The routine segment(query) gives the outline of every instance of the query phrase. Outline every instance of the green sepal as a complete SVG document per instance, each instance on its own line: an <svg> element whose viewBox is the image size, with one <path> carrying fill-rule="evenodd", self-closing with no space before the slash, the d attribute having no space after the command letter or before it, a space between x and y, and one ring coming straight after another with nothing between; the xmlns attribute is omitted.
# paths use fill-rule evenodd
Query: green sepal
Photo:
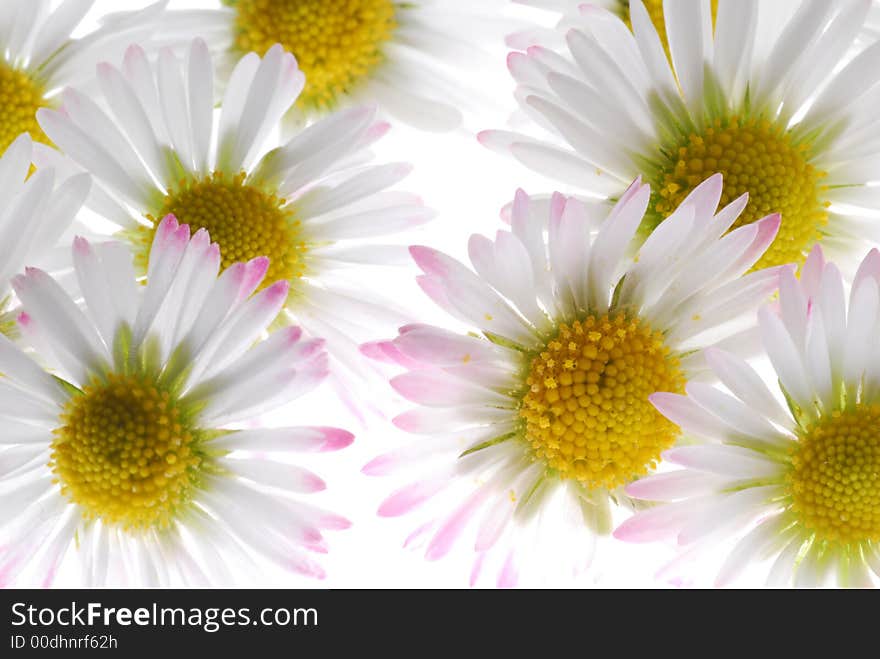
<svg viewBox="0 0 880 659"><path fill-rule="evenodd" d="M613 523L610 503L611 497L609 493L608 495L594 497L595 501L590 500L579 496L581 512L584 522L595 534L604 536L610 534L613 528Z"/></svg>
<svg viewBox="0 0 880 659"><path fill-rule="evenodd" d="M704 69L704 81L703 98L708 117L712 119L723 119L728 115L727 106L727 101L721 86L711 67L707 64Z"/></svg>
<svg viewBox="0 0 880 659"><path fill-rule="evenodd" d="M514 516L521 518L527 518L536 511L536 506L530 507L530 503L534 500L539 491L545 484L547 480L546 472L541 474L537 477L532 485L518 502L514 511Z"/></svg>
<svg viewBox="0 0 880 659"><path fill-rule="evenodd" d="M655 119L655 125L661 143L677 143L682 138L698 130L683 99L677 92L666 91L662 92L652 91L648 96L647 101L650 109Z"/></svg>
<svg viewBox="0 0 880 659"><path fill-rule="evenodd" d="M620 303L620 300L623 288L627 276L625 273L620 279L615 286L612 294L611 301L609 307L609 312L615 311Z"/></svg>
<svg viewBox="0 0 880 659"><path fill-rule="evenodd" d="M514 431L510 432L476 444L463 451L458 457L460 459L477 452L508 441L518 434Z"/></svg>
<svg viewBox="0 0 880 659"><path fill-rule="evenodd" d="M192 352L187 342L182 342L175 349L167 361L162 373L159 377L160 384L167 388L172 393L176 393L181 390L193 368L192 359Z"/></svg>
<svg viewBox="0 0 880 659"><path fill-rule="evenodd" d="M782 380L778 380L778 385L784 397L788 408L799 427L804 428L813 420L813 418L809 411L802 408L798 405L788 392L781 381Z"/></svg>
<svg viewBox="0 0 880 659"><path fill-rule="evenodd" d="M140 373L148 376L157 381L162 368L161 353L161 347L158 336L154 335L149 335L142 343L139 350L139 361Z"/></svg>
<svg viewBox="0 0 880 659"><path fill-rule="evenodd" d="M84 391L72 383L56 375L50 376L59 384L64 391L72 397L75 396L82 395Z"/></svg>
<svg viewBox="0 0 880 659"><path fill-rule="evenodd" d="M170 181L172 184L183 181L188 181L191 177L191 173L184 165L180 159L179 154L172 148L166 146L162 148L162 156L165 162L166 169L171 180ZM164 199L164 195L159 198L160 204ZM163 218L155 218L160 221Z"/></svg>
<svg viewBox="0 0 880 659"><path fill-rule="evenodd" d="M489 341L496 345L520 352L528 352L525 348L519 344L505 337L484 330L483 334Z"/></svg>
<svg viewBox="0 0 880 659"><path fill-rule="evenodd" d="M131 328L127 323L122 323L117 330L114 336L112 351L113 356L114 370L118 373L124 375L128 375L132 374L135 365L132 356L133 336Z"/></svg>

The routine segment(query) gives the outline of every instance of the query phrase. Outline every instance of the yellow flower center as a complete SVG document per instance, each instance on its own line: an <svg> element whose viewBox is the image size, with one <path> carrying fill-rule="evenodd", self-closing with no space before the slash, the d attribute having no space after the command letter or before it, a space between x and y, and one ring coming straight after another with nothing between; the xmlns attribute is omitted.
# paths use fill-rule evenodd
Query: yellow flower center
<svg viewBox="0 0 880 659"><path fill-rule="evenodd" d="M63 425L54 430L50 467L59 479L63 495L82 508L86 517L131 530L166 527L180 508L187 504L197 483L201 459L198 448L198 432L190 427L177 401L148 378L129 375L111 375L105 380L95 380L67 402L60 418Z"/></svg>
<svg viewBox="0 0 880 659"><path fill-rule="evenodd" d="M543 460L563 478L575 478L589 488L616 488L650 472L656 465L662 451L673 446L679 429L657 412L648 400L648 396L657 391L682 392L686 382L678 361L666 345L661 332L652 330L644 321L621 314L606 314L559 326L557 334L532 361L526 381L529 389L522 399L519 414L525 420L526 435L535 456Z"/></svg>
<svg viewBox="0 0 880 659"><path fill-rule="evenodd" d="M305 254L308 248L301 235L301 223L283 199L270 192L245 182L246 175L241 173L231 178L218 171L202 179L181 182L177 188L169 191L158 211L147 216L152 222L152 226L139 228L131 238L138 245L136 261L145 272L149 254L149 249L160 220L169 213L173 214L181 224L188 224L194 233L201 228L207 229L211 237L220 247L223 268L240 261L246 261L259 256L267 256L270 260L269 270L260 287L265 287L278 280L293 280L302 276L305 269Z"/></svg>
<svg viewBox="0 0 880 659"><path fill-rule="evenodd" d="M663 0L643 0L643 3L652 23L656 30L666 53L669 57L669 47L665 23L663 7ZM616 9L616 14L632 29L630 13L630 4L629 0L619 0ZM713 27L716 21L718 8L718 0L711 0L711 6Z"/></svg>
<svg viewBox="0 0 880 659"><path fill-rule="evenodd" d="M699 134L690 134L672 147L662 149L656 172L652 176L653 195L645 228L651 230L675 209L697 185L713 174L723 173L724 183L721 204L726 204L745 192L749 192L749 202L733 228L751 223L771 213L782 213L782 223L776 239L755 267L759 268L803 261L804 255L821 236L821 228L828 222L827 202L822 201L821 194L825 189L821 182L825 175L810 163L810 147L808 143L794 141L788 131L774 123L758 119L741 120L735 117L725 122L717 120Z"/></svg>
<svg viewBox="0 0 880 659"><path fill-rule="evenodd" d="M818 539L846 544L880 540L880 405L870 405L833 413L822 418L804 432L792 457L792 468L788 476L793 508L803 526L815 533Z"/></svg>
<svg viewBox="0 0 880 659"><path fill-rule="evenodd" d="M2 118L0 118L0 154L21 134L27 132L34 140L49 144L49 140L37 123L36 114L38 109L47 105L44 95L45 91L41 85L22 71L12 68L0 59L0 106L2 106Z"/></svg>
<svg viewBox="0 0 880 659"><path fill-rule="evenodd" d="M234 47L241 54L254 51L262 55L275 43L279 43L297 58L299 66L306 76L306 86L298 101L300 108L321 110L332 109L340 96L353 91L384 59L382 47L390 39L397 25L395 18L395 3L391 0L236 0L232 3L236 11Z"/></svg>

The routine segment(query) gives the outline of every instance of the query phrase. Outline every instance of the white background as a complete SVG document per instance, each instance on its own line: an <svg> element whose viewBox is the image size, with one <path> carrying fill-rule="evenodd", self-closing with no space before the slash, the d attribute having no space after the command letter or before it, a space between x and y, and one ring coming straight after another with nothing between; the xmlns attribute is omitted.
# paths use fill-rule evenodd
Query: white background
<svg viewBox="0 0 880 659"><path fill-rule="evenodd" d="M380 501L402 482L363 476L359 469L371 458L413 438L395 429L387 419L371 417L366 425L351 416L327 385L323 387L272 415L268 420L277 425L330 425L347 428L357 435L356 443L345 451L317 456L306 463L327 481L328 490L307 499L346 516L354 522L351 530L329 533L330 553L321 559L329 577L322 583L271 570L271 584L280 587L467 587L472 554L464 551L437 562L427 563L421 554L402 549L403 541L419 522L416 516L392 520L378 518L375 513ZM532 192L550 192L553 184L537 179L523 168L483 149L473 136L478 129L504 127L510 117L507 111L493 116L470 117L467 128L452 135L425 134L397 124L375 150L378 162L405 161L415 164L415 171L400 187L422 194L426 204L437 210L436 221L407 237L410 242L428 244L465 259L467 238L473 232L489 234L502 227L498 210L511 199L517 186ZM601 543L592 569L579 584L609 587L658 585L653 574L672 553L670 548L651 546L630 546L607 539ZM396 274L390 294L414 321L428 321L455 327L451 320L430 305L414 285L415 267L411 266ZM101 15L107 12L141 8L147 1L131 0L124 2L99 0L77 33L93 29ZM500 100L512 107L512 83L504 65L505 49L501 43L493 44L498 63L492 82L503 91ZM386 409L390 416L408 407L386 386ZM215 7L220 3L201 0L172 0L171 7ZM512 15L548 23L549 16L514 8ZM76 572L66 569L58 585L76 585ZM378 330L375 339L391 337L391 327ZM383 281L365 276L365 287ZM568 587L575 583L554 584Z"/></svg>

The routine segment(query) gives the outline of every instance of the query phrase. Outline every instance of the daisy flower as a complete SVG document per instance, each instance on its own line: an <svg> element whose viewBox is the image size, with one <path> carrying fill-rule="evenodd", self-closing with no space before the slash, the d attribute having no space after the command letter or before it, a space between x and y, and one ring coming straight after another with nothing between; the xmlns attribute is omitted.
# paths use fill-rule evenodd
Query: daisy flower
<svg viewBox="0 0 880 659"><path fill-rule="evenodd" d="M767 584L813 586L831 583L846 586L868 586L880 572L880 347L877 340L880 275L880 252L872 249L860 266L847 302L841 273L833 263L826 263L819 246L808 257L799 281L790 270L781 276L778 309L764 307L759 314L762 341L778 379L780 391L775 397L749 364L722 350L707 350L706 359L726 390L691 381L682 392L656 393L650 400L661 413L693 437L706 442L665 452L665 459L684 468L653 476L627 487L631 497L672 503L640 512L617 529L614 535L625 540L643 541L672 536L689 550L690 560L709 550L716 556L721 542L736 541L716 577L719 584L730 583L752 564L770 560Z"/></svg>
<svg viewBox="0 0 880 659"><path fill-rule="evenodd" d="M530 168L585 191L615 200L635 174L644 174L654 191L641 233L647 236L704 177L720 171L725 177L724 203L748 190L751 202L738 223L743 226L773 211L784 218L777 238L758 266L800 262L819 239L842 254L866 237L880 238L875 221L859 215L859 210L878 206L878 188L864 185L877 178L880 147L875 99L880 93L880 44L875 43L849 59L871 4L870 0L842 2L770 2L719 0L714 32L709 2L665 2L663 16L669 56L657 28L658 18L638 0L629 4L629 25L611 11L584 4L565 35L567 53L539 46L509 55L508 66L519 85L517 94L524 109L555 137L534 137L493 130L480 134L484 145L510 154Z"/></svg>
<svg viewBox="0 0 880 659"><path fill-rule="evenodd" d="M305 87L288 116L297 123L353 103L375 102L395 118L424 130L445 131L457 128L463 120L460 108L473 108L475 94L492 103L492 94L486 94L485 86L492 83L492 76L480 75L494 64L484 45L503 44L503 35L515 24L502 16L508 0L482 0L478 4L469 0L224 0L225 8L218 10L184 10L168 12L162 32L205 36L214 51L222 53L224 62L233 62L252 50L263 56L277 42L296 57L306 77Z"/></svg>
<svg viewBox="0 0 880 659"><path fill-rule="evenodd" d="M662 451L674 445L679 429L652 409L647 397L659 390L682 391L686 380L703 369L697 350L711 342L743 343L744 337L732 321L774 291L781 267L748 273L771 243L780 223L778 214L726 233L747 205L744 195L715 214L722 192L721 177L716 175L700 185L642 246L636 260L626 254L650 201L650 187L637 179L610 211L555 194L548 209L519 191L513 204L511 231L499 231L495 241L476 234L468 245L475 273L453 258L426 247L412 247L411 254L424 273L418 283L434 302L473 329L467 335L428 325L403 326L397 339L364 345L364 352L408 369L390 382L396 391L418 406L394 419L400 429L430 437L372 460L363 470L370 475L405 474L410 482L381 503L379 515L398 516L426 504L427 523L414 535L425 542L427 559L444 556L468 529L475 531L475 581L485 561L498 562L498 585L514 584L521 565L548 561L526 558L541 544L556 556L552 563L565 572L588 561L595 534L611 532L612 504L630 505L621 488L653 470Z"/></svg>
<svg viewBox="0 0 880 659"><path fill-rule="evenodd" d="M347 272L361 272L363 264L387 265L406 249L377 243L372 239L406 229L431 219L418 196L390 189L410 172L409 164L371 165L368 147L385 133L389 125L375 120L375 108L354 107L329 116L277 147L270 135L302 89L305 79L294 58L276 45L262 59L252 52L238 62L227 86L216 129L213 123L213 66L205 42L193 40L183 62L165 48L153 65L138 46L129 47L120 70L107 62L98 65L98 81L109 113L76 89L65 89L63 110L41 110L38 115L43 129L66 155L93 175L102 197L94 199L94 208L115 224L133 250L138 272L144 273L161 218L170 213L195 229L206 228L221 247L223 266L265 255L269 257L268 281L285 280L291 286L281 321L294 321L312 335L330 338L329 351L350 369L359 370L358 342L348 337L362 329L358 318L388 319L389 307L374 301ZM46 161L60 167L58 154L45 150Z"/></svg>
<svg viewBox="0 0 880 659"><path fill-rule="evenodd" d="M4 108L0 121L0 151L4 151L19 134L28 132L34 140L47 141L35 118L38 108L57 106L59 89L65 85L85 83L94 77L94 67L99 58L112 57L115 52L121 53L133 41L146 37L152 30L151 26L164 10L165 2L159 2L139 12L127 12L111 25L106 25L78 39L70 37L93 4L93 0L65 0L50 11L47 0L4 0L0 5L0 95L3 99Z"/></svg>
<svg viewBox="0 0 880 659"><path fill-rule="evenodd" d="M54 271L69 281L64 270L70 267L69 250L56 247L69 227L85 200L90 188L90 178L83 173L57 182L55 172L51 168L39 170L29 177L33 147L31 137L26 132L14 140L0 157L0 252L0 335L13 336L17 334L14 321L16 304L12 297L11 278L29 264L40 266Z"/></svg>
<svg viewBox="0 0 880 659"><path fill-rule="evenodd" d="M346 527L346 521L290 496L322 490L322 480L304 468L271 457L280 454L341 449L352 440L346 431L323 427L237 429L233 426L294 398L313 387L326 374L326 358L319 340L300 341L300 330L291 327L253 345L283 306L289 283L281 280L255 293L268 268L265 257L232 265L218 276L222 255L203 228L194 234L169 215L156 231L146 286L138 285L127 248L116 242L93 245L81 237L73 243L73 260L85 303L81 309L46 272L32 267L12 281L23 306L22 330L54 368L46 370L6 339L0 336L0 422L3 426L0 481L3 517L0 526L0 583L6 584L25 572L48 586L66 554L74 553L86 583L228 583L240 567L252 564L247 552L256 552L283 567L319 578L323 573L307 552L325 550L322 530Z"/></svg>

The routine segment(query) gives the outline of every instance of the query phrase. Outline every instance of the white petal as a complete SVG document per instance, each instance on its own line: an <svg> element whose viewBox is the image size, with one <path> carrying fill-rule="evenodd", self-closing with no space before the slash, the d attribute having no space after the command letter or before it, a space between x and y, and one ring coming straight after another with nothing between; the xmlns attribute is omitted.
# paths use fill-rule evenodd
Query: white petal
<svg viewBox="0 0 880 659"><path fill-rule="evenodd" d="M193 152L188 120L189 116L186 104L187 97L180 62L169 49L163 48L159 54L157 69L157 81L159 93L159 100L164 121L173 147L185 168L189 170L194 168Z"/></svg>
<svg viewBox="0 0 880 659"><path fill-rule="evenodd" d="M748 565L752 561L759 561L764 550L776 542L786 523L784 516L778 515L767 518L761 522L738 542L728 555L717 576L715 582L716 586L723 586L734 580Z"/></svg>
<svg viewBox="0 0 880 659"><path fill-rule="evenodd" d="M687 395L705 409L719 418L733 429L756 438L759 442L774 445L787 445L790 438L776 429L769 421L760 415L756 415L751 407L739 399L729 395L706 383L690 382L686 386Z"/></svg>
<svg viewBox="0 0 880 659"><path fill-rule="evenodd" d="M711 48L711 43L704 44L705 35L703 29L702 3L664 2L664 16L669 47L675 71L688 104L695 109L700 108L702 104L706 57L703 51Z"/></svg>
<svg viewBox="0 0 880 659"><path fill-rule="evenodd" d="M213 123L213 101L214 95L213 66L210 54L204 40L198 38L193 40L187 54L186 75L189 115L189 128L193 143L193 155L196 172L206 173L209 160Z"/></svg>
<svg viewBox="0 0 880 659"><path fill-rule="evenodd" d="M705 351L706 360L724 385L746 404L781 426L787 428L791 426L792 420L790 416L778 403L766 384L750 365L738 356L716 348L710 348Z"/></svg>
<svg viewBox="0 0 880 659"><path fill-rule="evenodd" d="M759 310L759 322L762 338L769 357L785 389L802 408L809 409L813 403L812 396L808 386L808 379L802 358L791 337L779 318L766 307Z"/></svg>
<svg viewBox="0 0 880 659"><path fill-rule="evenodd" d="M313 473L296 465L255 459L226 458L218 460L222 466L236 474L261 485L277 488L296 493L312 493L325 489L325 483Z"/></svg>
<svg viewBox="0 0 880 659"><path fill-rule="evenodd" d="M683 527L678 537L680 544L686 545L711 535L715 537L724 537L765 512L768 502L781 491L779 486L762 486L749 488L730 494L701 514L696 516Z"/></svg>
<svg viewBox="0 0 880 659"><path fill-rule="evenodd" d="M697 471L684 469L648 476L635 481L626 487L626 493L630 496L644 500L668 502L713 494L721 491L727 481L719 478L715 475Z"/></svg>
<svg viewBox="0 0 880 659"><path fill-rule="evenodd" d="M105 98L117 119L134 145L138 153L144 160L148 169L164 181L168 172L157 139L145 109L139 100L134 90L117 69L106 63L98 65L98 80Z"/></svg>

